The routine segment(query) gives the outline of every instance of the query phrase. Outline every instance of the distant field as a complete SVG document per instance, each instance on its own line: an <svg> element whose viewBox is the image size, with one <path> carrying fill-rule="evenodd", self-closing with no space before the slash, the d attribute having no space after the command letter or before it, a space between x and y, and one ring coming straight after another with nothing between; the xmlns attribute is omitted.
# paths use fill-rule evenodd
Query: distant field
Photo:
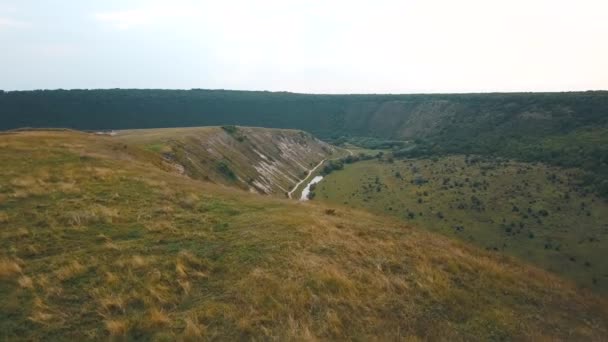
<svg viewBox="0 0 608 342"><path fill-rule="evenodd" d="M436 159L398 160L393 163L375 160L364 161L345 166L344 170L331 173L316 187L316 200L345 204L399 217L409 224L468 241L487 249L512 255L532 262L551 271L567 276L581 285L608 294L608 265L605 261L605 253L608 248L608 205L606 201L584 191L576 184L580 171L562 169L543 165L453 156Z"/></svg>

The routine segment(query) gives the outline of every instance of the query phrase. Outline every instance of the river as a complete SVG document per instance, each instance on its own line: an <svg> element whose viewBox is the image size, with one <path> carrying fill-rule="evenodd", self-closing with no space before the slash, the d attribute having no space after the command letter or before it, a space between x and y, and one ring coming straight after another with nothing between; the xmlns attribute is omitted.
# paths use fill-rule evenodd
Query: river
<svg viewBox="0 0 608 342"><path fill-rule="evenodd" d="M303 201L309 200L308 197L308 196L310 192L310 187L315 184L319 183L323 178L323 176L315 176L307 185L303 190L301 196L300 200Z"/></svg>

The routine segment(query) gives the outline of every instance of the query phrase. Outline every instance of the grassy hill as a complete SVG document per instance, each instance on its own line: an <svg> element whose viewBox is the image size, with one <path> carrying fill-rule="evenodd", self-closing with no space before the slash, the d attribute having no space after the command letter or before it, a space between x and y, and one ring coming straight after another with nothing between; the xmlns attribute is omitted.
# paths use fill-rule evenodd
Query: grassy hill
<svg viewBox="0 0 608 342"><path fill-rule="evenodd" d="M71 340L120 338L166 340L210 340L259 339L278 340L357 339L537 340L541 339L600 340L608 334L608 308L607 301L539 269L415 228L412 224L343 207L283 200L217 185L182 176L158 152L109 137L68 131L60 132L40 131L0 134L0 338L4 340Z"/></svg>
<svg viewBox="0 0 608 342"><path fill-rule="evenodd" d="M580 181L582 170L519 162L502 159L456 156L431 159L381 160L374 159L345 165L344 170L331 173L317 186L315 199L367 209L380 214L394 216L409 224L463 240L496 253L511 255L572 279L581 285L603 294L608 293L608 265L605 261L608 244L608 202L588 192Z"/></svg>
<svg viewBox="0 0 608 342"><path fill-rule="evenodd" d="M306 172L324 159L340 154L339 149L319 140L308 133L292 130L225 126L221 127L209 127L133 130L115 132L114 139L159 153L179 171L193 178L237 187L254 192L284 196L298 181L306 176Z"/></svg>

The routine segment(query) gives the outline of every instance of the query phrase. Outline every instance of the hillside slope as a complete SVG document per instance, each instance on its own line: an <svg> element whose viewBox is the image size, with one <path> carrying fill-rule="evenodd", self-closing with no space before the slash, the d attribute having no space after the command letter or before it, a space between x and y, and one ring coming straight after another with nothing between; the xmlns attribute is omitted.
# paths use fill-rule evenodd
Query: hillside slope
<svg viewBox="0 0 608 342"><path fill-rule="evenodd" d="M605 261L608 249L608 202L584 191L578 182L580 170L552 167L538 163L532 164L489 158L451 156L441 158L386 161L376 159L347 164L342 170L331 173L317 186L315 200L328 201L365 209L384 215L391 215L417 227L457 238L499 254L511 255L573 280L580 285L606 295L608 291L608 265Z"/></svg>
<svg viewBox="0 0 608 342"><path fill-rule="evenodd" d="M108 137L74 132L25 132L0 135L0 339L82 340L126 336L131 339L288 340L338 339L381 340L413 338L459 340L600 340L608 334L608 306L606 301L540 270L462 244L452 240L405 226L397 221L346 208L277 199L206 183L174 173L159 154Z"/></svg>
<svg viewBox="0 0 608 342"><path fill-rule="evenodd" d="M254 192L284 196L306 174L307 170L332 155L339 152L336 148L302 131L231 126L215 127L134 130L116 132L115 139L140 146L149 150L159 152L182 172L193 178L239 187Z"/></svg>

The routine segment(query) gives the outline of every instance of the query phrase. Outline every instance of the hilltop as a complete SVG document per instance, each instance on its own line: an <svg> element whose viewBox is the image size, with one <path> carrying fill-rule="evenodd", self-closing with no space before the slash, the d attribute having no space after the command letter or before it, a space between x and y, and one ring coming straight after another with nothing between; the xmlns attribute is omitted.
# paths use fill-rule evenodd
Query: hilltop
<svg viewBox="0 0 608 342"><path fill-rule="evenodd" d="M536 340L540 339L599 340L608 334L608 306L605 300L537 268L431 233L425 232L400 221L340 206L291 201L201 181L179 173L156 148L107 136L68 131L38 131L0 134L0 297L0 336L4 339L103 339L126 336L131 339L268 339L272 340L363 339Z"/></svg>

